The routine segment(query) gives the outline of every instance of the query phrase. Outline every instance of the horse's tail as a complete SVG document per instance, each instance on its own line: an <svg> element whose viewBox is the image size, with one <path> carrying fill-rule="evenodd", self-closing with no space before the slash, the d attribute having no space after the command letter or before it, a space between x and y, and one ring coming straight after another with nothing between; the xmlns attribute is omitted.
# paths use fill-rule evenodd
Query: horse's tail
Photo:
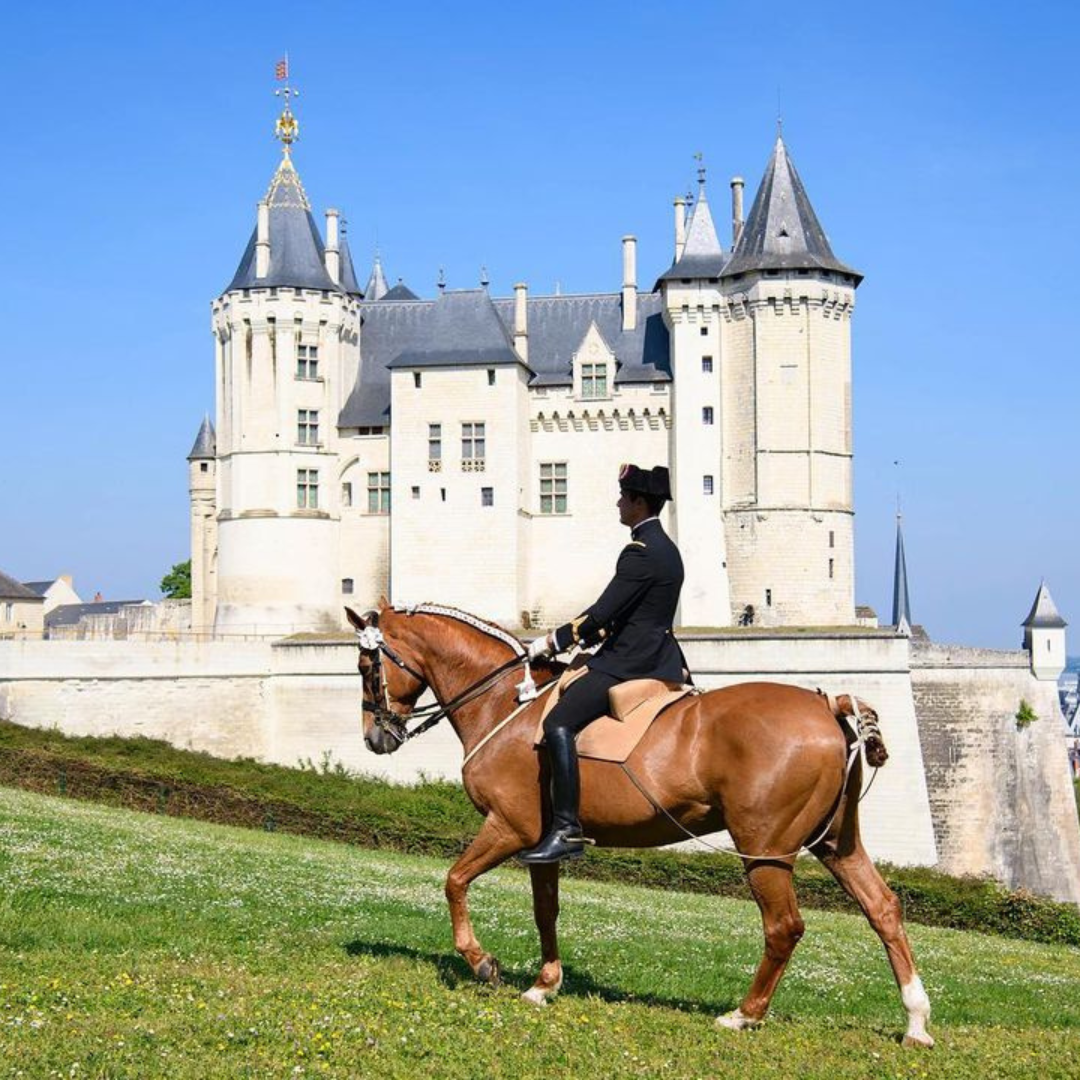
<svg viewBox="0 0 1080 1080"><path fill-rule="evenodd" d="M876 710L863 700L852 695L842 694L835 697L819 691L825 697L829 707L836 719L843 725L847 718L855 718L858 737L862 740L867 763L876 768L885 764L889 755L884 743Z"/></svg>

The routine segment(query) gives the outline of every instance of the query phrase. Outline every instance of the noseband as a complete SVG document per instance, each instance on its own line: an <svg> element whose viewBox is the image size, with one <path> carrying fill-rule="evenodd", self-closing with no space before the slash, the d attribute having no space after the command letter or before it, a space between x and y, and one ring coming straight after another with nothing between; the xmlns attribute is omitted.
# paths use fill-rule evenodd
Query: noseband
<svg viewBox="0 0 1080 1080"><path fill-rule="evenodd" d="M423 689L429 686L424 676L404 660L386 640L378 626L379 612L373 611L367 614L367 625L357 633L359 651L372 660L371 701L362 700L363 711L371 713L374 726L385 732L400 745L430 729L442 719L488 690L507 672L523 664L526 670L526 682L519 687L520 693L535 695L527 655L515 656L467 688L444 706L437 703L412 710L409 716L426 718L414 728L408 730L406 717L391 708L389 692L383 666L384 657L418 681Z"/></svg>

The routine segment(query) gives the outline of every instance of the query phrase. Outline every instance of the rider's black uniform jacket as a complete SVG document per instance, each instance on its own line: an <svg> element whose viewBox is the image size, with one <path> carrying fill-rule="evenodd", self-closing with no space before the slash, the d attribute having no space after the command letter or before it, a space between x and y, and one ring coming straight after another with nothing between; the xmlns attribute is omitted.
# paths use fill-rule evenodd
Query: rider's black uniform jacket
<svg viewBox="0 0 1080 1080"><path fill-rule="evenodd" d="M683 564L677 547L667 535L657 518L650 518L633 529L630 542L620 554L615 575L598 600L578 618L554 631L552 636L556 651L562 651L574 644L590 645L602 639L602 647L588 662L589 669L605 672L619 679L653 678L680 683L684 679L682 653L672 633L672 627L684 578Z"/></svg>

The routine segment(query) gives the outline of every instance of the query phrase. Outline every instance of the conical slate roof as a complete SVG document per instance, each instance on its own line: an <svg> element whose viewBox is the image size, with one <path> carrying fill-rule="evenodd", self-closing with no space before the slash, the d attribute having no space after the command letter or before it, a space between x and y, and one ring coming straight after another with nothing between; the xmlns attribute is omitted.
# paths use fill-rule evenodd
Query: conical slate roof
<svg viewBox="0 0 1080 1080"><path fill-rule="evenodd" d="M342 229L339 244L340 272L340 286L351 295L359 297L363 295L357 280L351 252L344 229Z"/></svg>
<svg viewBox="0 0 1080 1080"><path fill-rule="evenodd" d="M272 179L266 198L269 208L269 232L270 254L268 272L264 277L256 278L256 257L257 225L253 232L235 275L226 292L247 288L287 287L342 291L330 278L325 267L325 247L311 212L310 206L299 177L289 157L285 156Z"/></svg>
<svg viewBox="0 0 1080 1080"><path fill-rule="evenodd" d="M385 301L411 301L421 299L399 278L396 285L382 295L381 299Z"/></svg>
<svg viewBox="0 0 1080 1080"><path fill-rule="evenodd" d="M216 433L208 415L205 415L194 444L188 456L187 460L191 461L203 459L214 459L216 455Z"/></svg>
<svg viewBox="0 0 1080 1080"><path fill-rule="evenodd" d="M388 293L388 288L381 264L380 256L376 254L373 267L364 292L365 299L371 301L380 300Z"/></svg>
<svg viewBox="0 0 1080 1080"><path fill-rule="evenodd" d="M1066 627L1067 623L1060 615L1044 581L1041 583L1031 610L1025 620L1021 625L1026 628L1038 628L1045 629Z"/></svg>
<svg viewBox="0 0 1080 1080"><path fill-rule="evenodd" d="M723 269L726 257L719 242L706 195L704 178L700 182L699 195L687 226L686 242L681 257L672 267L661 276L659 280L697 278L716 279Z"/></svg>
<svg viewBox="0 0 1080 1080"><path fill-rule="evenodd" d="M734 274L767 269L826 269L853 276L858 284L863 276L836 258L815 213L782 138L778 136L755 200L732 256L722 273L725 278Z"/></svg>
<svg viewBox="0 0 1080 1080"><path fill-rule="evenodd" d="M901 523L898 514L897 521L896 548L894 570L894 579L892 625L899 628L904 622L909 628L911 624L911 615L905 555Z"/></svg>

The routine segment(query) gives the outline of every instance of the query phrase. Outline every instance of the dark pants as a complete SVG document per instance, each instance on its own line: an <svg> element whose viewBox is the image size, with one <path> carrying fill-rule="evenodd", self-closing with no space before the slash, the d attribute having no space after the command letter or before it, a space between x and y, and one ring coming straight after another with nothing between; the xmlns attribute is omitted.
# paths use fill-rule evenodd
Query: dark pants
<svg viewBox="0 0 1080 1080"><path fill-rule="evenodd" d="M544 721L545 735L549 737L558 729L575 736L592 721L610 713L608 693L611 688L619 684L622 680L603 672L590 669L588 673L579 677L562 694L558 702Z"/></svg>

